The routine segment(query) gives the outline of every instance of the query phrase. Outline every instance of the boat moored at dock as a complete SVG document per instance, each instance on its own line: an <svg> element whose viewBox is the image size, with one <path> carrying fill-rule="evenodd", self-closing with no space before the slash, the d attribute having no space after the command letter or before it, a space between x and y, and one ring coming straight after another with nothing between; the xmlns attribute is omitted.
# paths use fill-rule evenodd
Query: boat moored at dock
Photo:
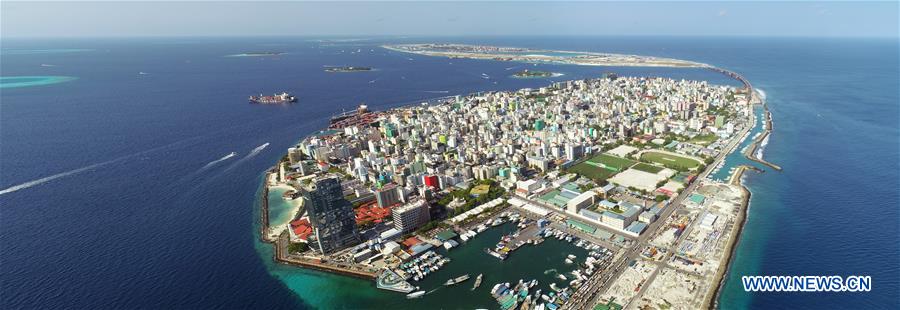
<svg viewBox="0 0 900 310"><path fill-rule="evenodd" d="M469 279L470 278L469 274L467 274L451 279L447 280L444 284L444 286L449 286L457 284L465 281Z"/></svg>

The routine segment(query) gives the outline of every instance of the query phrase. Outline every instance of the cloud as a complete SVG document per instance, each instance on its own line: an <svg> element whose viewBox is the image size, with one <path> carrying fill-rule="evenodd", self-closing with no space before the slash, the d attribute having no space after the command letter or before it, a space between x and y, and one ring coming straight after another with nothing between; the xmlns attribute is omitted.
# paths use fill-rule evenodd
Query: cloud
<svg viewBox="0 0 900 310"><path fill-rule="evenodd" d="M728 15L728 11L725 9L723 9L719 11L717 15L720 17L722 17Z"/></svg>

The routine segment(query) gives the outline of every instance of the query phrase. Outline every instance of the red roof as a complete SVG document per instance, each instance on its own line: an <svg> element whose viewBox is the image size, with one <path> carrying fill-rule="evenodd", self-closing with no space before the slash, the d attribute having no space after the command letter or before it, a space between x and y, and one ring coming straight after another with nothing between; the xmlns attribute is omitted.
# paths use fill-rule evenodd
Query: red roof
<svg viewBox="0 0 900 310"><path fill-rule="evenodd" d="M367 203L359 207L355 211L356 219L356 223L360 224L367 221L371 221L375 223L381 223L383 219L391 216L391 207L383 208L377 206L376 202L372 201L374 202Z"/></svg>
<svg viewBox="0 0 900 310"><path fill-rule="evenodd" d="M414 236L403 241L402 244L408 248L413 246L417 244L423 242L416 237Z"/></svg>
<svg viewBox="0 0 900 310"><path fill-rule="evenodd" d="M308 219L304 218L302 219L295 220L290 223L291 228L295 235L296 235L302 240L307 240L308 236L312 233L312 228L309 223Z"/></svg>

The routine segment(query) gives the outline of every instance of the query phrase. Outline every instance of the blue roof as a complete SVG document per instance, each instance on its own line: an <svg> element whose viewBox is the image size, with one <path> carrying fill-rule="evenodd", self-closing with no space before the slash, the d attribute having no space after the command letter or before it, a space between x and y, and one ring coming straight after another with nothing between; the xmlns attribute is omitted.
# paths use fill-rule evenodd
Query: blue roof
<svg viewBox="0 0 900 310"><path fill-rule="evenodd" d="M565 190L558 195L568 199L572 199L576 197L577 197L578 194Z"/></svg>
<svg viewBox="0 0 900 310"><path fill-rule="evenodd" d="M596 212L591 211L586 209L581 209L579 212L579 214L588 218L599 221L602 215Z"/></svg>
<svg viewBox="0 0 900 310"><path fill-rule="evenodd" d="M621 208L623 209L623 213L622 213L624 217L632 217L638 213L641 209L640 207L633 205L629 205L631 206L622 206Z"/></svg>
<svg viewBox="0 0 900 310"><path fill-rule="evenodd" d="M637 234L640 234L647 226L647 224L642 222L634 222L625 229L628 231L633 232Z"/></svg>
<svg viewBox="0 0 900 310"><path fill-rule="evenodd" d="M624 219L625 217L621 215L614 212L608 211L604 211L602 214L605 216L620 219Z"/></svg>

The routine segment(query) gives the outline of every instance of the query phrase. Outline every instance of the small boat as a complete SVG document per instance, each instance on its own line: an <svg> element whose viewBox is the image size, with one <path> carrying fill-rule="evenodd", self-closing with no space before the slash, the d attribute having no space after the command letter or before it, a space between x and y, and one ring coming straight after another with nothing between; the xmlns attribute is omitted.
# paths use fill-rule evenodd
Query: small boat
<svg viewBox="0 0 900 310"><path fill-rule="evenodd" d="M471 290L473 290L477 289L480 285L482 281L483 277L483 274L479 274L476 278L474 285Z"/></svg>
<svg viewBox="0 0 900 310"><path fill-rule="evenodd" d="M427 292L423 291L417 291L406 295L407 299L413 299L422 297Z"/></svg>
<svg viewBox="0 0 900 310"><path fill-rule="evenodd" d="M461 276L451 279L447 280L444 284L445 286L449 286L454 285L467 280L470 278L469 274L464 274L466 275Z"/></svg>
<svg viewBox="0 0 900 310"><path fill-rule="evenodd" d="M557 277L562 280L565 281L568 279L562 274L558 274Z"/></svg>
<svg viewBox="0 0 900 310"><path fill-rule="evenodd" d="M568 264L572 264L573 262L571 259L567 258L566 260L565 258L565 263Z"/></svg>

